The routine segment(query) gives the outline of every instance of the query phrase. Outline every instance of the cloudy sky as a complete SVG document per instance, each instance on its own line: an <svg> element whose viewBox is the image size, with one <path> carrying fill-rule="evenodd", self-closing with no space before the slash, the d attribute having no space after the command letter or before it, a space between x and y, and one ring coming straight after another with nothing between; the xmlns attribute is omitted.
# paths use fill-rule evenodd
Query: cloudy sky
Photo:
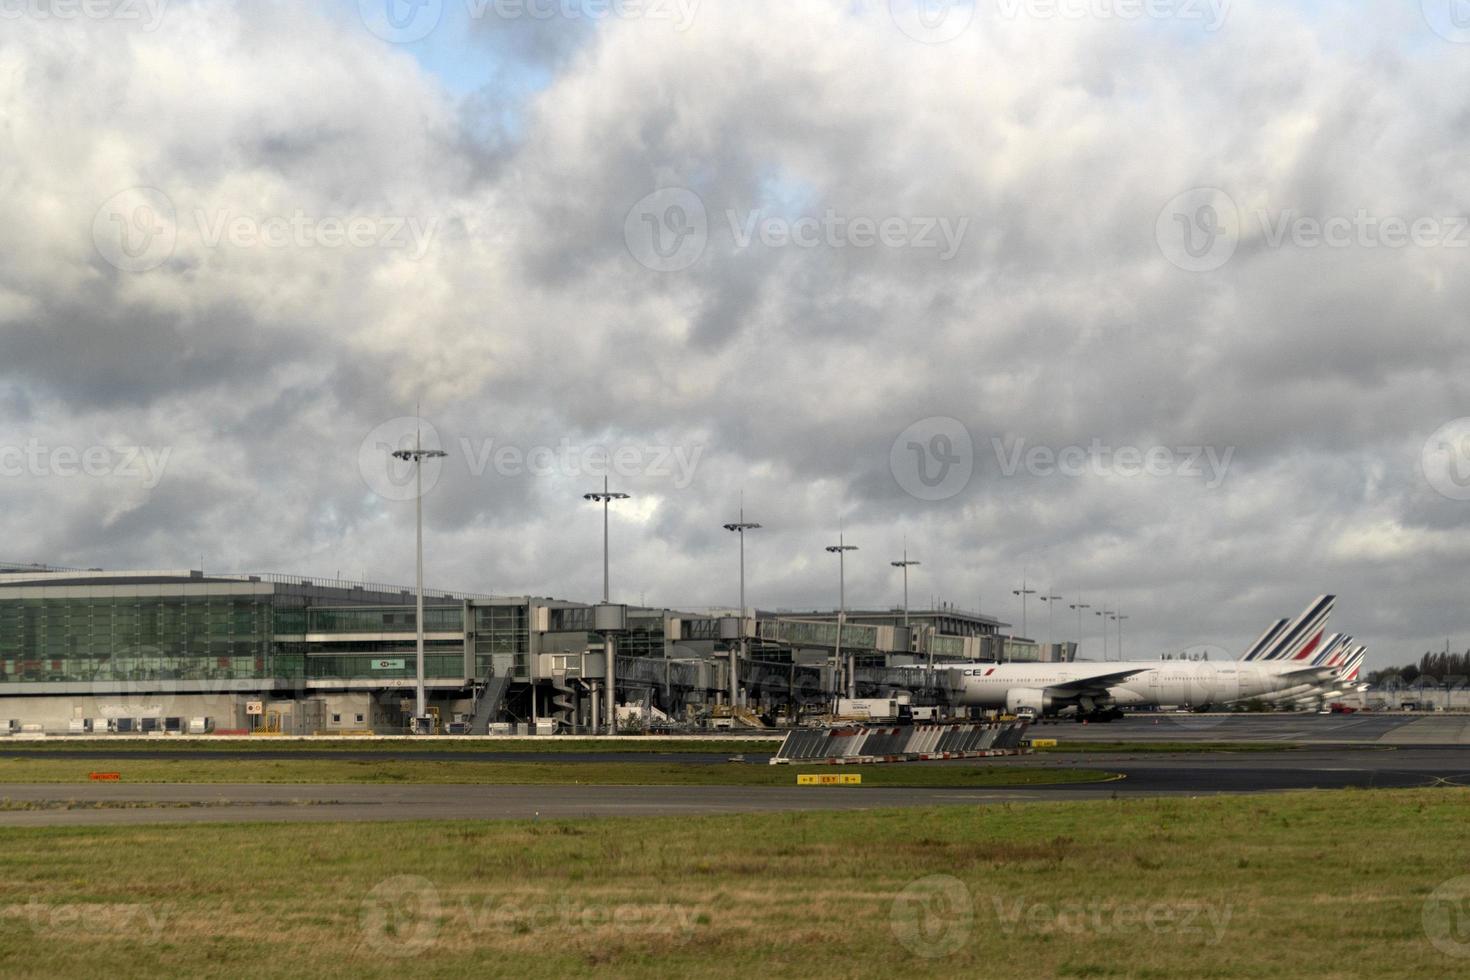
<svg viewBox="0 0 1470 980"><path fill-rule="evenodd" d="M418 429L449 457L429 470L425 508L431 585L590 599L600 590L600 511L580 499L605 473L634 499L614 508L614 598L693 607L736 602L736 542L720 525L747 510L750 602L769 608L834 604L838 568L824 548L845 533L850 603L896 604L906 542L915 606L940 599L1017 622L1020 584L1126 612L1125 646L1140 656L1202 643L1240 650L1267 624L1327 590L1341 595L1333 626L1357 634L1378 666L1467 638L1462 564L1470 548L1470 356L1470 10L1459 0L1350 5L1272 0L649 0L334 0L322 3L5 0L0 28L0 559L69 565L289 572L411 582L413 488L386 458ZM1089 614L1083 636L1095 656L1101 621ZM1078 622L1067 610L1052 635L1072 639ZM1049 629L1033 598L1028 632Z"/></svg>

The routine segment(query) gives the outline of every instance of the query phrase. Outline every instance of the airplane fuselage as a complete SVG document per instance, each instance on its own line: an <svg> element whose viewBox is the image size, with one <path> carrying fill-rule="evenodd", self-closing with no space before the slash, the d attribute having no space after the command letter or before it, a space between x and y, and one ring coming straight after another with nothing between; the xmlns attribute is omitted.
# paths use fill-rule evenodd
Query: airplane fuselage
<svg viewBox="0 0 1470 980"><path fill-rule="evenodd" d="M1042 692L1045 702L1041 708L1049 713L1077 702L1069 692L1090 679L1136 669L1133 675L1104 685L1105 696L1091 700L1123 707L1173 705L1188 707L1222 704L1259 697L1301 686L1303 679L1300 664L1234 661L1118 661L1097 663L1035 664L970 664L957 668L962 678L961 705L985 708L1015 708L1024 698L1015 691Z"/></svg>

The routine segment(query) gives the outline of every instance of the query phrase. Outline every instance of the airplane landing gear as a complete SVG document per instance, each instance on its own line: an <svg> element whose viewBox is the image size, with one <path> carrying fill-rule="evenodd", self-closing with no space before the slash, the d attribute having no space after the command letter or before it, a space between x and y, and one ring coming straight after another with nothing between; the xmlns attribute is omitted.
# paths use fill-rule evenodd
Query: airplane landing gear
<svg viewBox="0 0 1470 980"><path fill-rule="evenodd" d="M1086 711L1079 711L1077 718L1078 722L1099 723L1106 723L1120 718L1124 715L1121 710L1115 707L1097 708Z"/></svg>

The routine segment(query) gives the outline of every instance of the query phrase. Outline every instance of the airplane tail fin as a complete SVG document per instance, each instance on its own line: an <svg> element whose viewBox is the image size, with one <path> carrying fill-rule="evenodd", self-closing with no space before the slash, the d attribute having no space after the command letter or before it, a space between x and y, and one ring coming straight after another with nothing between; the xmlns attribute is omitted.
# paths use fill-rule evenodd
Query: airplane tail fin
<svg viewBox="0 0 1470 980"><path fill-rule="evenodd" d="M1339 633L1335 633L1328 636L1321 646L1319 651L1311 661L1314 666L1337 667L1343 663L1349 650L1351 638Z"/></svg>
<svg viewBox="0 0 1470 980"><path fill-rule="evenodd" d="M1328 620L1335 606L1336 597L1332 595L1323 595L1316 598L1307 608L1284 627L1269 647L1258 659L1281 661L1309 661L1320 649Z"/></svg>
<svg viewBox="0 0 1470 980"><path fill-rule="evenodd" d="M1352 650L1345 659L1340 676L1343 682L1351 684L1357 682L1366 654L1366 646L1359 645Z"/></svg>
<svg viewBox="0 0 1470 980"><path fill-rule="evenodd" d="M1288 619L1281 619L1272 624L1246 651L1240 659L1247 661L1258 659L1264 653L1269 650L1274 642L1288 623Z"/></svg>

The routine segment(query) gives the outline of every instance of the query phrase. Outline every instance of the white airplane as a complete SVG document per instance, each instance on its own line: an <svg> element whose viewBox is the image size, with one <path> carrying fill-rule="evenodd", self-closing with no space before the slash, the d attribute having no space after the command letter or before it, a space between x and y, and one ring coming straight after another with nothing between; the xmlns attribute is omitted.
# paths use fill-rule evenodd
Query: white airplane
<svg viewBox="0 0 1470 980"><path fill-rule="evenodd" d="M1359 645L1346 654L1339 654L1340 662L1328 665L1334 667L1335 677L1331 682L1320 684L1294 699L1298 707L1321 706L1330 699L1337 698L1349 693L1360 693L1366 690L1369 685L1357 682L1366 652L1366 646Z"/></svg>
<svg viewBox="0 0 1470 980"><path fill-rule="evenodd" d="M1035 718L1075 710L1079 718L1105 720L1119 716L1121 707L1156 706L1203 707L1268 696L1289 690L1335 682L1338 668L1318 665L1312 654L1320 644L1326 620L1335 602L1334 596L1321 596L1292 624L1276 624L1246 652L1258 654L1254 659L1231 661L1136 661L1132 662L968 664L948 668L960 674L960 705L1005 710L1019 716Z"/></svg>
<svg viewBox="0 0 1470 980"><path fill-rule="evenodd" d="M1320 653L1312 659L1312 665L1339 668L1339 672L1332 679L1333 683L1346 672L1343 668L1348 657L1352 651L1351 642L1352 638L1341 634L1333 634L1325 640ZM1325 690L1328 685L1315 681L1270 695L1266 700L1275 704L1282 704L1303 700L1308 700Z"/></svg>

